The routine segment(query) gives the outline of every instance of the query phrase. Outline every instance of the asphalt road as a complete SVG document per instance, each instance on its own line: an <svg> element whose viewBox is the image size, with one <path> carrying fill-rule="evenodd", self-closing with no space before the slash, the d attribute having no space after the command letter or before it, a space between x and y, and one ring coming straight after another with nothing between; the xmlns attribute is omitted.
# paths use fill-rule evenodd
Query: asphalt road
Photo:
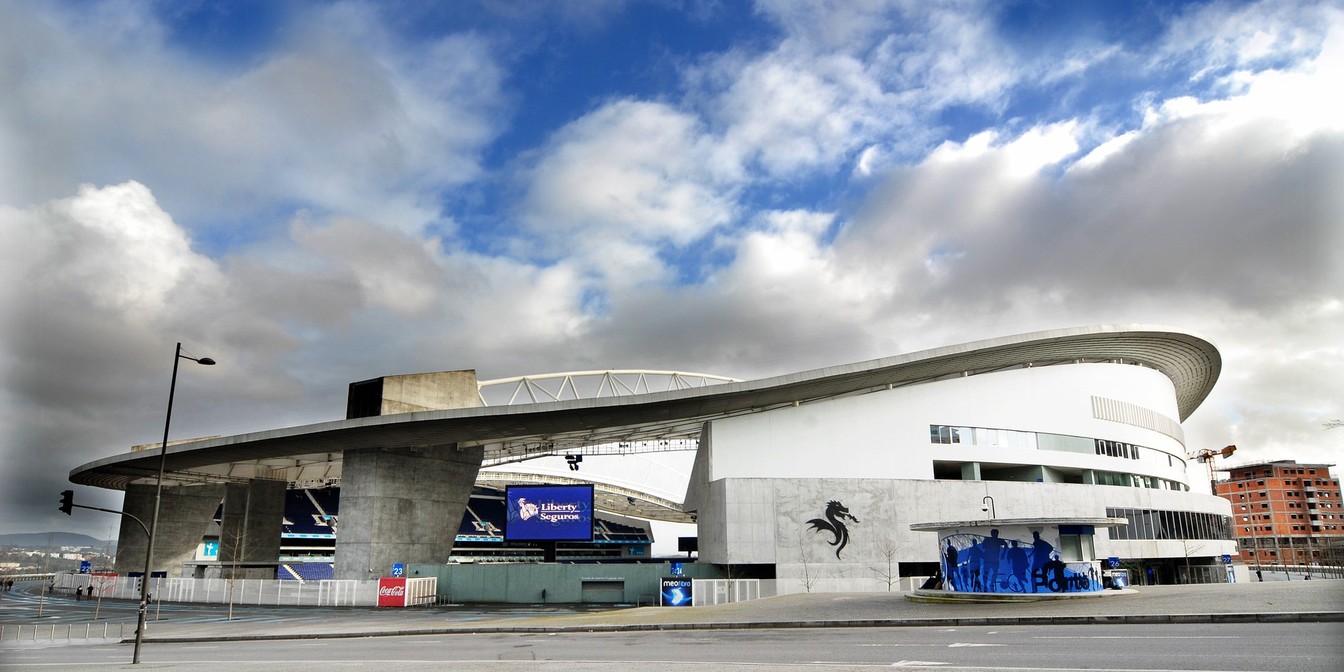
<svg viewBox="0 0 1344 672"><path fill-rule="evenodd" d="M142 669L203 672L243 669L276 672L291 670L606 670L822 670L827 671L901 667L948 669L1077 670L1140 670L1338 672L1344 668L1344 623L1039 626L938 628L916 627L864 628L810 628L592 633L459 634L295 641L155 643L142 650ZM13 646L0 648L0 669L7 671L130 668L130 645L97 644L81 646Z"/></svg>

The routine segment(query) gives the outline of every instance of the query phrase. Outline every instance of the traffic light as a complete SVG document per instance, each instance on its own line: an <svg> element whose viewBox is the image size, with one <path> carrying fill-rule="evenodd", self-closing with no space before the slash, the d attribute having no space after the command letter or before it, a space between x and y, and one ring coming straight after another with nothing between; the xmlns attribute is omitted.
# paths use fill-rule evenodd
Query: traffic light
<svg viewBox="0 0 1344 672"><path fill-rule="evenodd" d="M65 490L61 492L62 498L60 507L60 511L68 515L72 515L73 501L73 490Z"/></svg>

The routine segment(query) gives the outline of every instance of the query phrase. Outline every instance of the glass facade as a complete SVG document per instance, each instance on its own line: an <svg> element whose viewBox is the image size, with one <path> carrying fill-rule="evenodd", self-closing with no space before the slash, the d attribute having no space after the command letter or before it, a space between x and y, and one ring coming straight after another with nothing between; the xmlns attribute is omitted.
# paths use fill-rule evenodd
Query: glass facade
<svg viewBox="0 0 1344 672"><path fill-rule="evenodd" d="M1198 539L1228 541L1235 540L1231 517L1208 513L1130 508L1106 508L1107 517L1127 518L1128 526L1114 526L1108 528L1111 538L1118 540Z"/></svg>
<svg viewBox="0 0 1344 672"><path fill-rule="evenodd" d="M1174 458L1171 454L1155 449L1112 440L1025 431L946 425L930 425L930 440L932 444L957 445L998 448L1029 449L1107 456L1122 459L1164 463L1169 467L1174 465ZM1092 471L1092 483L1103 485L1189 491L1183 482L1124 472Z"/></svg>

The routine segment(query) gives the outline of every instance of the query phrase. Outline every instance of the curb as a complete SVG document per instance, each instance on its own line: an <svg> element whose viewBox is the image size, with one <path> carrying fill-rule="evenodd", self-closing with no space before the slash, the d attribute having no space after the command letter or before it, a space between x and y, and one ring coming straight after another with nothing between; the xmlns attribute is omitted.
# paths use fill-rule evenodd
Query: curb
<svg viewBox="0 0 1344 672"><path fill-rule="evenodd" d="M408 629L362 632L146 637L145 643L185 643L333 639L429 635L528 634L548 633L557 634L698 630L794 629L840 627L946 627L1034 625L1197 624L1232 623L1313 623L1344 622L1344 610L1327 612L1117 615L1021 617L974 617L907 619L867 619L845 620L678 623L658 624L547 626L498 626ZM132 643L134 639L123 639L121 643Z"/></svg>

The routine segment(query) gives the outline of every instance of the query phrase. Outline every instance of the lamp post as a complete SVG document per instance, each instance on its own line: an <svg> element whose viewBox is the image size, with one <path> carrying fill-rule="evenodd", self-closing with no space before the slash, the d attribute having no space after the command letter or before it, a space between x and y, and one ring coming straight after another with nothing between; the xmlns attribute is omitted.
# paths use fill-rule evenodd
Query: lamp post
<svg viewBox="0 0 1344 672"><path fill-rule="evenodd" d="M142 577L139 609L132 664L140 663L140 652L146 625L146 617L148 605L149 583L152 571L154 548L160 509L161 495L166 464L166 454L179 360L185 359L207 366L217 363L212 359L207 357L197 358L182 354L182 345L180 341L176 345L164 431L157 474L153 512L149 530L144 573Z"/></svg>

